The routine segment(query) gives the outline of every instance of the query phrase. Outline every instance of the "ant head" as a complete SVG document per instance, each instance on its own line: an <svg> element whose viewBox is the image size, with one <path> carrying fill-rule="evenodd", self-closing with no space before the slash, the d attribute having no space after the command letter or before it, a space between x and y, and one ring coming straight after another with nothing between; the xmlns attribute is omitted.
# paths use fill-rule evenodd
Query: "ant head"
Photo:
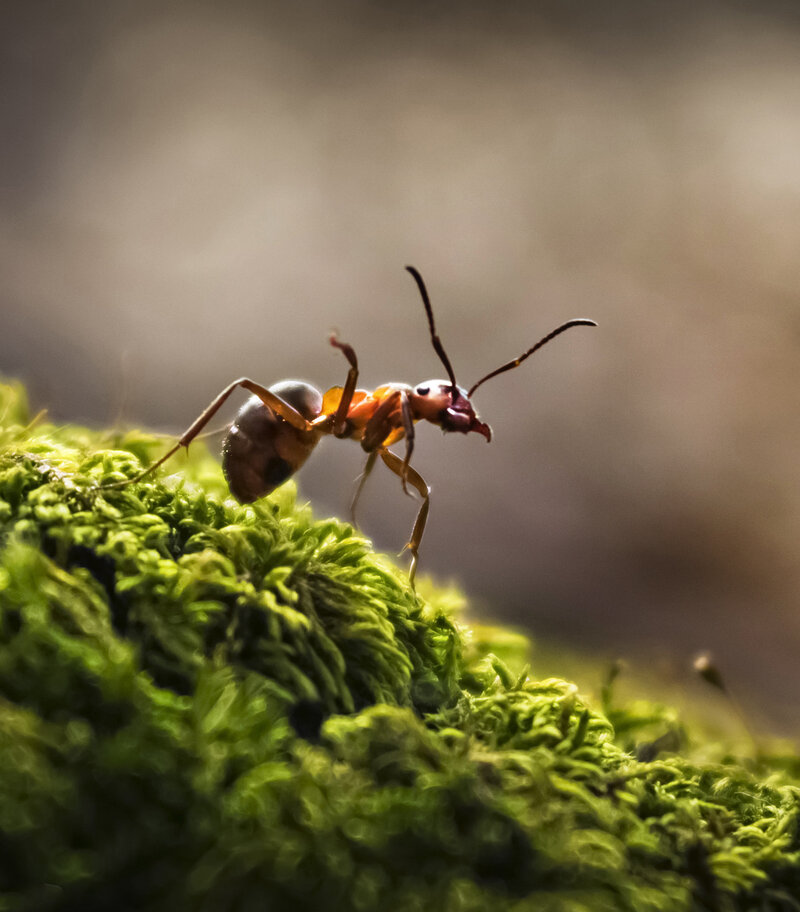
<svg viewBox="0 0 800 912"><path fill-rule="evenodd" d="M420 274L413 266L406 266L407 271L413 276L420 292L428 319L432 345L448 374L449 381L437 380L421 384L414 390L414 399L418 416L441 426L444 431L475 432L482 434L487 440L491 440L491 428L479 420L471 403L471 397L477 388L489 379L516 367L532 354L565 330L578 325L597 326L594 321L583 318L569 320L552 331L521 355L487 374L466 390L457 385L453 369L435 328L433 313L426 287Z"/></svg>
<svg viewBox="0 0 800 912"><path fill-rule="evenodd" d="M491 428L480 420L475 412L466 390L445 380L430 380L416 386L410 396L412 409L416 416L439 426L446 432L479 433L489 441L491 440Z"/></svg>

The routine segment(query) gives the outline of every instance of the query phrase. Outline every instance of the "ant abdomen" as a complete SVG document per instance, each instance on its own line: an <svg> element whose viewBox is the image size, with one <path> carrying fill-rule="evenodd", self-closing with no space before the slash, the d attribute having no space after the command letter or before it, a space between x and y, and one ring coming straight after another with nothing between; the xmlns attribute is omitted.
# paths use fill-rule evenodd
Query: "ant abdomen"
<svg viewBox="0 0 800 912"><path fill-rule="evenodd" d="M265 405L254 395L241 408L223 444L222 467L232 494L240 503L250 503L267 495L294 474L304 463L316 445L321 435L319 431L302 431L295 428ZM321 414L323 402L322 394L314 387L302 381L290 380L272 385L269 390L300 413L306 420L312 420Z"/></svg>

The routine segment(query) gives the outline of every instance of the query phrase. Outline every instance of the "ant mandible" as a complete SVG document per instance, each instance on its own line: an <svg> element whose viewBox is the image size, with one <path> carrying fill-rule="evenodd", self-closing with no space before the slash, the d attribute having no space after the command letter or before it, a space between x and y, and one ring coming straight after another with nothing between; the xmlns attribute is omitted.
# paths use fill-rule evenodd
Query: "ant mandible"
<svg viewBox="0 0 800 912"><path fill-rule="evenodd" d="M233 381L209 405L168 452L146 470L122 484L136 483L149 475L183 447L188 447L234 391L242 387L253 394L240 410L223 443L222 467L232 495L244 504L268 495L301 468L323 434L358 440L368 456L350 507L352 516L366 480L379 457L400 479L405 493L409 483L423 498L406 547L412 555L408 578L413 588L420 546L430 506L430 487L410 464L415 442L415 422L424 420L440 427L444 432L477 433L491 441L491 428L479 419L470 399L482 383L521 364L525 359L565 330L578 325L597 326L593 320L582 318L566 321L516 358L485 375L468 390L457 385L453 369L437 333L429 297L421 275L413 266L407 266L419 289L426 312L432 344L447 373L448 380L430 380L414 386L392 382L370 391L357 389L358 363L353 348L332 335L329 343L343 353L350 365L344 386L333 387L323 394L305 381L286 380L267 388L245 377ZM387 448L405 438L405 453L402 459Z"/></svg>

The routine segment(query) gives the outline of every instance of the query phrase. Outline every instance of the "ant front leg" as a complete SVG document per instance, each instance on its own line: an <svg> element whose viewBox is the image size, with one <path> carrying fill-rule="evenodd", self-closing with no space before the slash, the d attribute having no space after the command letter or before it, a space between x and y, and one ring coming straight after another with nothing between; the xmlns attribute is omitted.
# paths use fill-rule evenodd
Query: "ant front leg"
<svg viewBox="0 0 800 912"><path fill-rule="evenodd" d="M247 378L240 378L229 385L216 397L182 435L174 446L157 461L133 478L120 482L111 483L102 487L120 487L143 480L168 460L182 447L188 447L237 388L243 388L257 396L265 406L271 409L293 427L302 431L312 430L312 425L299 412L271 391Z"/></svg>
<svg viewBox="0 0 800 912"><path fill-rule="evenodd" d="M413 452L415 439L415 428L408 395L404 390L401 394L401 414L405 431L406 445L406 450L402 468L401 480L404 493L409 494L407 487L407 483L410 466L410 460Z"/></svg>
<svg viewBox="0 0 800 912"><path fill-rule="evenodd" d="M404 546L411 552L412 558L409 573L409 581L413 590L419 549L424 532L430 505L430 488L416 470L406 464L398 456L387 449L380 449L380 455L386 466L403 480L405 471L407 479L422 497L422 503L415 520L409 542Z"/></svg>
<svg viewBox="0 0 800 912"><path fill-rule="evenodd" d="M400 409L406 441L406 452L402 468L401 479L404 492L410 496L407 486L408 466L413 451L415 430L407 393L403 390L395 390L384 399L366 425L362 439L362 446L369 454L363 471L359 477L351 505L351 521L356 525L355 515L356 507L364 486L373 468L382 444L387 441L392 442L393 436L397 431L395 416L398 400L400 404Z"/></svg>
<svg viewBox="0 0 800 912"><path fill-rule="evenodd" d="M407 486L410 460L414 449L415 435L415 428L408 395L405 390L397 389L387 395L375 411L365 428L362 440L362 447L369 452L381 446L392 445L401 435L406 437L406 452L399 475L401 480L404 493L410 496ZM402 424L403 434L399 434L398 417L399 409L399 420Z"/></svg>

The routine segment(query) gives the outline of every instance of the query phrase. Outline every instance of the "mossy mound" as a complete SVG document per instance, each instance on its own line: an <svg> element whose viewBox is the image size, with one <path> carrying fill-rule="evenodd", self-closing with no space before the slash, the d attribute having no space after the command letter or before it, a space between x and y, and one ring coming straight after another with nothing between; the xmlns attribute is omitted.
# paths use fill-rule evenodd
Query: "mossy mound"
<svg viewBox="0 0 800 912"><path fill-rule="evenodd" d="M242 507L228 498L218 467L201 453L176 464L180 477L102 489L97 485L133 476L161 445L143 434L106 435L30 422L21 388L0 386L0 910L242 910L542 910L546 912L800 910L800 808L794 757L698 760L657 707L589 707L564 680L537 681L494 655L510 639L456 625L450 593L431 589L427 601L410 591L405 577L344 523L314 520L307 508L297 507L290 484L258 505Z"/></svg>

